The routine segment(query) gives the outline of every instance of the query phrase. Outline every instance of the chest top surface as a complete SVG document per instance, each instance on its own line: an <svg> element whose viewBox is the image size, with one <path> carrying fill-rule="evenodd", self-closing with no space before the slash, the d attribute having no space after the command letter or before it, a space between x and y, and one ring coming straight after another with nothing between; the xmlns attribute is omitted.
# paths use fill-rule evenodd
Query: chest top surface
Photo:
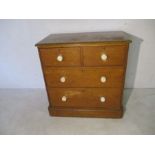
<svg viewBox="0 0 155 155"><path fill-rule="evenodd" d="M71 44L90 43L94 43L107 42L105 43L111 42L115 43L120 42L126 42L130 43L131 41L128 37L127 33L126 33L122 31L110 31L108 32L95 32L77 33L66 33L56 34L52 34L48 36L36 44L36 46L41 47L41 46L57 44Z"/></svg>

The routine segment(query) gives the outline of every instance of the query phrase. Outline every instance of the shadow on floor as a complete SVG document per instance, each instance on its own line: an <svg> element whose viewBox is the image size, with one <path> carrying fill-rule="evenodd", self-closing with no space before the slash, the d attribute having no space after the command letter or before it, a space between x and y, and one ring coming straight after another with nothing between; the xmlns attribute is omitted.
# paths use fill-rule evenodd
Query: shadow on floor
<svg viewBox="0 0 155 155"><path fill-rule="evenodd" d="M132 43L130 43L129 47L128 58L126 74L125 87L126 88L130 88L132 89L127 89L129 90L125 93L124 94L123 102L124 106L124 111L126 110L126 106L131 95L133 90L132 88L134 88L135 84L136 75L137 71L137 67L139 59L140 48L141 44L143 41L142 39L130 34L126 33L125 32L126 37L132 41Z"/></svg>

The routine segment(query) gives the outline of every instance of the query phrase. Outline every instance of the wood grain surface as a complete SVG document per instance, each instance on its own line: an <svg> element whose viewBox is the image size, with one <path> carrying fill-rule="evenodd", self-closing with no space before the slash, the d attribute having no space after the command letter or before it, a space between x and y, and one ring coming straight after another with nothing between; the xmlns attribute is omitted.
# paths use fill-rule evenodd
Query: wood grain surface
<svg viewBox="0 0 155 155"><path fill-rule="evenodd" d="M45 77L47 82L47 86L50 87L117 87L121 88L123 84L124 68L122 67L101 67L103 68L97 67L93 67L95 68L89 67L70 67L65 68L63 67L59 68L53 67L44 68ZM106 79L106 80L103 84L101 81L101 77L103 77L103 75ZM63 84L60 80L61 76L65 78L65 82Z"/></svg>
<svg viewBox="0 0 155 155"><path fill-rule="evenodd" d="M69 108L75 107L79 108L83 107L88 108L95 108L97 107L102 108L109 108L120 109L121 107L120 101L121 99L120 97L121 93L121 89L117 88L77 88L50 88L49 91L50 97L52 101L52 106L57 107L71 107ZM102 103L100 100L100 97L105 97L105 102ZM62 98L64 95L67 99L65 103L64 101L63 103Z"/></svg>
<svg viewBox="0 0 155 155"><path fill-rule="evenodd" d="M95 32L91 33L86 33L64 34L54 34L50 35L37 44L38 49L46 87L49 103L49 114L52 116L93 117L116 118L121 118L123 115L123 108L122 101L125 78L125 74L126 70L129 44L131 41L126 33L122 32ZM101 58L102 54L106 54L107 58L104 62ZM57 58L60 54L63 58L63 61L58 61ZM106 77L106 82L101 82L101 77ZM101 102L100 97L105 97L105 102ZM63 96L67 97L66 98L66 102L61 101ZM60 82L61 77L65 78L65 82Z"/></svg>

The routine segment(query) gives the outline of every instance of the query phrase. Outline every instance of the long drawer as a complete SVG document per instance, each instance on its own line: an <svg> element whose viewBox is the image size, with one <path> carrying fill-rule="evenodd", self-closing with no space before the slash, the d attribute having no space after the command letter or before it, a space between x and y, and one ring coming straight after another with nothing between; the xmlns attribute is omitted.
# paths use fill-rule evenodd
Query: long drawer
<svg viewBox="0 0 155 155"><path fill-rule="evenodd" d="M53 107L68 107L72 108L73 107L86 107L93 108L97 107L102 108L113 108L117 109L121 108L120 101L121 103L121 89L115 88L92 88L94 89L88 88L50 88L49 91L49 97L51 101Z"/></svg>
<svg viewBox="0 0 155 155"><path fill-rule="evenodd" d="M46 82L48 87L122 87L123 82L124 68L122 67L104 67L100 68L100 67L91 68L87 67L88 68L82 67L78 67L74 68L70 67L66 68L56 68L51 67L47 68L44 68L44 72L46 80Z"/></svg>

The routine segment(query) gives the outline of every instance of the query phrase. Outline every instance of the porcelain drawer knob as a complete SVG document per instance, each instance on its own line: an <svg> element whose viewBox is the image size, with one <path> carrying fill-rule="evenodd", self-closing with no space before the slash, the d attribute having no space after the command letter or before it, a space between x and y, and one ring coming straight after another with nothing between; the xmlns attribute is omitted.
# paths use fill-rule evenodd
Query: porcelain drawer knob
<svg viewBox="0 0 155 155"><path fill-rule="evenodd" d="M62 97L62 102L66 102L67 101L67 97L65 96Z"/></svg>
<svg viewBox="0 0 155 155"><path fill-rule="evenodd" d="M60 82L63 83L67 80L66 79L63 75L60 79Z"/></svg>
<svg viewBox="0 0 155 155"><path fill-rule="evenodd" d="M102 54L101 56L101 60L104 61L106 61L108 57L107 56L106 54Z"/></svg>
<svg viewBox="0 0 155 155"><path fill-rule="evenodd" d="M105 76L101 76L100 81L102 82L100 83L105 83L106 81L106 77Z"/></svg>
<svg viewBox="0 0 155 155"><path fill-rule="evenodd" d="M106 101L105 97L101 96L103 97L100 97L100 100L102 103Z"/></svg>
<svg viewBox="0 0 155 155"><path fill-rule="evenodd" d="M63 62L63 56L62 55L58 55L57 57L57 61L61 62L62 60Z"/></svg>

